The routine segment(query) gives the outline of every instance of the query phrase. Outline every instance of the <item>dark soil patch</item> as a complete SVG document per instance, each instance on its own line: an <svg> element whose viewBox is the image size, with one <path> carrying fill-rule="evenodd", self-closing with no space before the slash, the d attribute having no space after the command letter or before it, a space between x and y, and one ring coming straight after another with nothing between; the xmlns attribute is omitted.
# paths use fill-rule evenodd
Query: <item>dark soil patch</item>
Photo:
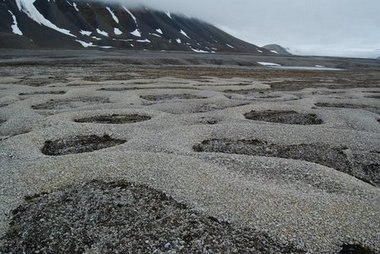
<svg viewBox="0 0 380 254"><path fill-rule="evenodd" d="M109 135L100 136L92 135L87 136L77 136L72 138L55 140L53 141L50 140L46 141L41 151L43 154L55 156L71 154L84 153L111 147L116 146L122 144L126 142L125 140L112 139Z"/></svg>
<svg viewBox="0 0 380 254"><path fill-rule="evenodd" d="M252 111L245 114L244 115L246 119L252 120L269 122L289 124L311 125L318 124L322 124L323 122L322 120L317 117L317 115L313 114L300 113L293 111L278 111L268 110L266 111Z"/></svg>
<svg viewBox="0 0 380 254"><path fill-rule="evenodd" d="M79 119L75 119L74 121L80 123L93 123L112 124L118 124L133 123L145 121L149 120L152 118L150 116L135 114L120 115L118 114L111 114L113 115L108 115L89 117Z"/></svg>
<svg viewBox="0 0 380 254"><path fill-rule="evenodd" d="M375 252L367 248L360 245L354 244L345 244L344 246L343 244L341 251L340 250L339 254L375 254Z"/></svg>
<svg viewBox="0 0 380 254"><path fill-rule="evenodd" d="M7 120L0 119L0 125L6 122Z"/></svg>
<svg viewBox="0 0 380 254"><path fill-rule="evenodd" d="M245 140L213 139L211 140L206 140L199 144L193 146L193 150L197 152L213 152L233 154L243 154L255 156L275 157L302 160L323 165L351 175L359 179L376 186L380 185L380 172L376 165L380 163L380 159L373 157L370 164L363 159L364 155L356 157L354 161L350 161L345 153L344 154L345 147L334 147L324 144L310 144L288 145L283 145L271 144L265 141L259 140Z"/></svg>
<svg viewBox="0 0 380 254"><path fill-rule="evenodd" d="M46 94L57 95L65 94L67 92L65 91L38 91L34 92L26 93L22 93L18 94L21 96L30 95L42 95Z"/></svg>
<svg viewBox="0 0 380 254"><path fill-rule="evenodd" d="M9 229L4 238L4 253L90 253L305 253L290 245L286 246L278 244L263 233L259 233L250 228L240 226L221 221L216 218L200 214L163 193L148 187L120 181L108 183L93 181L93 182L78 186L73 186L48 194L30 197L25 203L13 211L13 215Z"/></svg>
<svg viewBox="0 0 380 254"><path fill-rule="evenodd" d="M143 99L151 101L156 101L169 100L188 99L204 99L208 97L197 96L199 95L185 94L163 94L161 95L151 95L139 96Z"/></svg>
<svg viewBox="0 0 380 254"><path fill-rule="evenodd" d="M55 100L53 99L47 102L41 104L35 105L32 106L32 109L39 110L60 110L65 109L76 108L85 106L98 105L96 104L110 103L110 101L108 98L94 97L92 98L80 98L61 100Z"/></svg>
<svg viewBox="0 0 380 254"><path fill-rule="evenodd" d="M9 103L0 103L0 108L5 107L9 105Z"/></svg>

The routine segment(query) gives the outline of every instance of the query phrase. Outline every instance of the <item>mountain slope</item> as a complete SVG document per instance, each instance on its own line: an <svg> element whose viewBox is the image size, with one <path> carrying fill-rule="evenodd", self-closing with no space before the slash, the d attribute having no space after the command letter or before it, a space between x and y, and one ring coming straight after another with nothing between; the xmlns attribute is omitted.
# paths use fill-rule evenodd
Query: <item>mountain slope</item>
<svg viewBox="0 0 380 254"><path fill-rule="evenodd" d="M262 47L272 52L273 53L281 55L292 55L288 50L281 46L277 44L268 44L270 45L266 45Z"/></svg>
<svg viewBox="0 0 380 254"><path fill-rule="evenodd" d="M270 51L240 40L205 22L184 16L153 10L147 8L129 9L124 6L116 4L106 4L92 1L62 0L0 0L0 47L5 48L107 48L161 50L176 50L202 52L248 52L260 55L272 55Z"/></svg>

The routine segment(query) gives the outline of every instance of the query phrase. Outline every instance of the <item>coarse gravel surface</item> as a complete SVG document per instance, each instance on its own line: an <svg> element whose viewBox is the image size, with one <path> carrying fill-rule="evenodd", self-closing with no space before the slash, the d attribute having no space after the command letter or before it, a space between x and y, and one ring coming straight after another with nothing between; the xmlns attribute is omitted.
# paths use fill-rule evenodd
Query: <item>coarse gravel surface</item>
<svg viewBox="0 0 380 254"><path fill-rule="evenodd" d="M6 52L16 57L0 59L0 243L5 253L57 253L61 251L83 253L111 253L132 251L164 253L213 252L240 252L274 253L289 252L324 253L380 253L380 193L379 186L380 145L379 102L376 96L380 91L380 67L371 60L294 57L255 60L300 65L322 65L334 68L352 68L341 71L290 70L232 65L172 66L158 63L166 54L141 53L141 65L133 65L121 53L111 52L106 56L98 51L82 52L78 58L71 52L42 52ZM197 60L216 58L231 61L238 57L252 59L248 56L216 55L196 56ZM167 53L171 57L181 57L180 53ZM60 59L59 55L72 57Z"/></svg>

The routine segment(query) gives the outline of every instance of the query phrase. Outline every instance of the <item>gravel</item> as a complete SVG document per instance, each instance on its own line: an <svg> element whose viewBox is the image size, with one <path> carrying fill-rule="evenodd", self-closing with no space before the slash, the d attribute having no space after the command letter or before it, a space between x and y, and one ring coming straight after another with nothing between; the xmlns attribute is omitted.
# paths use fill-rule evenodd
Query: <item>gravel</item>
<svg viewBox="0 0 380 254"><path fill-rule="evenodd" d="M215 252L245 252L252 247L263 252L305 251L309 253L369 252L380 253L379 223L380 211L379 170L380 128L377 101L364 97L378 94L379 73L371 70L329 72L259 69L243 67L216 67L125 65L118 59L97 62L90 57L100 53L92 52L85 62L74 57L65 63L45 58L32 65L13 63L11 67L4 63L0 74L0 119L6 121L0 125L0 243L9 252L22 248L39 248L46 253L58 253L60 245L70 252L78 250L94 253L123 251L130 245L166 253L180 252L180 248L189 252L204 252L204 248L214 248ZM124 116L133 114L151 116L149 121L119 124L77 123L77 119L99 120L108 123L114 121L105 116ZM252 112L292 112L286 117L270 114L263 120L249 120L243 115ZM137 89L125 91L98 90L109 87L120 87L124 81ZM314 107L319 103L366 106L358 108ZM244 89L256 92L224 94L224 90ZM204 152L195 152L192 148L206 140ZM183 85L186 91L167 91L168 84L178 87ZM51 153L62 156L52 156L43 153L46 140ZM197 234L195 238L183 238L185 230ZM168 220L151 219L158 215L169 216ZM324 123L304 124L315 121L313 114ZM49 94L53 88L66 94ZM148 208L156 205L160 208L159 213ZM143 96L150 96L154 101L145 101ZM31 93L26 98L19 93Z"/></svg>

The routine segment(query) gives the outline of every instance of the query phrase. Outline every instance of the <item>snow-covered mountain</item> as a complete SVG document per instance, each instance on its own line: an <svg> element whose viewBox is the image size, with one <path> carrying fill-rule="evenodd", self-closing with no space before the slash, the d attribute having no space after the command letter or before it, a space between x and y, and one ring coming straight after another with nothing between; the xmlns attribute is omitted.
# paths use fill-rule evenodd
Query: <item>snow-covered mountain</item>
<svg viewBox="0 0 380 254"><path fill-rule="evenodd" d="M175 50L201 52L248 52L260 55L271 55L275 54L268 50L240 40L205 22L181 15L149 9L144 7L131 9L119 4L107 4L93 1L75 0L0 0L0 48L106 48L160 50Z"/></svg>

